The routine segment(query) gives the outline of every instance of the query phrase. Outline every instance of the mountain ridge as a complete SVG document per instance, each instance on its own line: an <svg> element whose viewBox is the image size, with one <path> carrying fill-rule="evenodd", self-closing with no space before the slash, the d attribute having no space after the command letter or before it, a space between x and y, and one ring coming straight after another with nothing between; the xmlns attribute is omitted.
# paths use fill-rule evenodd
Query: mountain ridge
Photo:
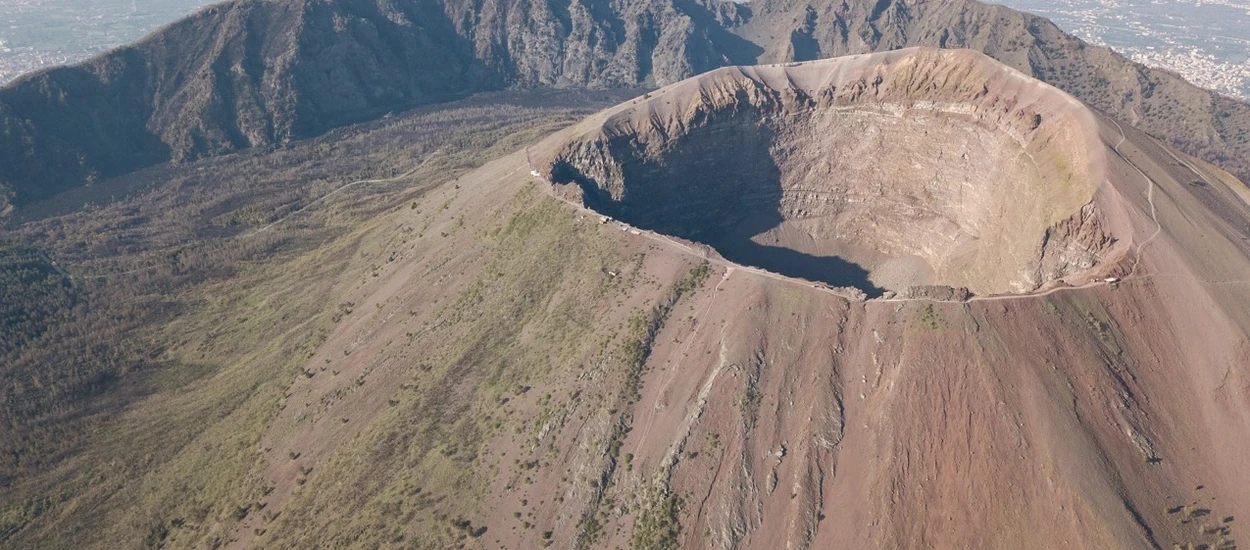
<svg viewBox="0 0 1250 550"><path fill-rule="evenodd" d="M1106 49L1086 45L1042 18L966 0L935 2L893 0L807 3L794 0L767 0L744 5L714 0L517 2L448 0L375 1L365 0L236 0L207 8L138 42L77 65L30 74L0 90L0 210L45 198L63 190L166 161L179 163L247 148L277 146L395 110L504 87L561 86L613 87L666 84L721 66L811 59L920 45L972 48L1056 85L1094 107L1166 139L1183 150L1220 165L1245 180L1250 174L1250 105L1199 89L1168 73L1139 66Z"/></svg>

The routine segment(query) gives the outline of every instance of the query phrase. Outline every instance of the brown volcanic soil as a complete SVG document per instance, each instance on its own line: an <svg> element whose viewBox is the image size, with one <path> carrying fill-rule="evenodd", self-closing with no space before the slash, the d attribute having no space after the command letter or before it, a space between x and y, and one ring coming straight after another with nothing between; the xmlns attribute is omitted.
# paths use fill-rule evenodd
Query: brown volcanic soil
<svg viewBox="0 0 1250 550"><path fill-rule="evenodd" d="M307 547L357 541L377 529L361 517L391 517L418 503L395 540L486 548L582 547L793 548L922 547L1141 548L1193 543L1231 549L1250 513L1250 209L1244 187L1232 177L1080 107L1062 94L970 52L910 51L792 66L719 71L611 110L532 148L505 158L436 191L421 207L392 214L397 227L420 226L442 238L416 240L353 290L355 307L310 360L261 446L273 490L264 509L282 514L262 532L249 524L240 544ZM841 254L862 265L875 285L930 283L972 287L980 296L966 302L907 299L849 300L825 288L711 257L703 279L697 249L660 233L716 245L762 216L777 227L747 237L807 254ZM531 170L579 181L589 204L637 224L636 230L555 201ZM437 446L412 443L433 432ZM756 161L776 169L760 176Z"/></svg>

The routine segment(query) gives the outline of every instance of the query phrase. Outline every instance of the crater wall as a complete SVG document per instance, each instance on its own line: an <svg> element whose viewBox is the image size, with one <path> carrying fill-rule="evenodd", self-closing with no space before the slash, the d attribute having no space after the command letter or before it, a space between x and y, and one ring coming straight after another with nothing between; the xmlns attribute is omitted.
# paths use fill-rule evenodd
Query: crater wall
<svg viewBox="0 0 1250 550"><path fill-rule="evenodd" d="M921 49L797 64L719 70L661 90L609 111L585 126L552 155L548 164L552 182L580 185L587 206L636 226L711 245L730 260L837 286L857 286L872 295L934 285L966 288L977 294L1023 293L1096 268L1116 240L1104 230L1095 200L1103 161L1091 112L1061 92L973 52Z"/></svg>

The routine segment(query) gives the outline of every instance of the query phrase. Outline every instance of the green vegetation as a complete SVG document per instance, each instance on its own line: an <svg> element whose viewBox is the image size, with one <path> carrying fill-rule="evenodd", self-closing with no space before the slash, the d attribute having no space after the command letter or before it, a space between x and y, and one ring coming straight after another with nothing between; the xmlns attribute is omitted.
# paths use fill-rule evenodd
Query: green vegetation
<svg viewBox="0 0 1250 550"><path fill-rule="evenodd" d="M1066 320L1068 325L1094 337L1093 341L1111 358L1123 354L1119 329L1111 322L1112 316L1098 300L1073 296L1068 299L1055 299L1050 296L1044 304L1047 312Z"/></svg>
<svg viewBox="0 0 1250 550"><path fill-rule="evenodd" d="M267 541L277 546L295 545L309 535L328 544L387 544L415 530L423 536L403 539L410 548L445 548L459 544L468 531L439 519L446 515L479 524L473 507L487 491L494 460L486 443L499 437L529 436L555 415L550 395L531 395L530 385L550 386L565 373L554 370L597 346L591 327L604 326L602 302L608 298L611 282L595 266L620 261L610 243L599 238L596 225L570 223L572 212L528 185L508 202L510 213L490 233L490 248L477 277L436 315L450 322L410 339L390 362L429 365L429 369L413 369L411 380L392 405L370 420L368 428L352 442L342 445L276 521ZM512 457L507 460L519 483L526 484L545 472L543 455ZM532 406L539 414L534 418L511 414L521 406ZM413 499L412 487L422 487L424 498ZM336 489L343 484L355 487L349 495Z"/></svg>
<svg viewBox="0 0 1250 550"><path fill-rule="evenodd" d="M1059 315L1059 309L1054 300L1049 296L1045 296L1041 298L1041 302L1046 312L1050 315L1054 316Z"/></svg>
<svg viewBox="0 0 1250 550"><path fill-rule="evenodd" d="M706 280L710 272L710 264L705 261L689 271L685 277L673 290L675 297L678 298L683 295L696 290L701 287Z"/></svg>
<svg viewBox="0 0 1250 550"><path fill-rule="evenodd" d="M0 358L6 357L29 342L37 339L56 323L59 316L67 313L74 308L76 295L69 277L61 272L36 249L0 242Z"/></svg>
<svg viewBox="0 0 1250 550"><path fill-rule="evenodd" d="M636 519L631 539L631 549L636 550L670 550L678 547L678 536L680 532L679 516L681 504L680 499L668 491L664 486L656 486L650 487L643 496L640 511Z"/></svg>
<svg viewBox="0 0 1250 550"><path fill-rule="evenodd" d="M930 329L936 329L948 326L948 321L942 316L940 312L936 310L933 303L926 303L920 309L918 321L921 326Z"/></svg>
<svg viewBox="0 0 1250 550"><path fill-rule="evenodd" d="M1097 338L1102 347L1112 355L1119 355L1123 351L1120 345L1116 331L1111 324L1109 320L1110 318L1105 311L1091 311L1086 314L1085 320L1087 327Z"/></svg>
<svg viewBox="0 0 1250 550"><path fill-rule="evenodd" d="M677 303L682 297L698 290L706 280L710 272L710 266L706 261L693 268L668 290L667 296L645 313L636 311L629 319L626 335L620 346L619 355L626 370L625 380L617 400L625 410L617 414L606 444L607 464L600 481L596 481L596 493L587 515L580 520L581 536L579 540L579 548L593 547L601 533L608 515L606 494L611 487L621 461L621 450L624 439L632 428L633 418L632 407L639 401L641 379L655 339ZM625 454L624 464L626 471L632 468L633 454Z"/></svg>
<svg viewBox="0 0 1250 550"><path fill-rule="evenodd" d="M528 106L497 97L498 105L455 105L422 111L262 155L247 153L181 168L164 167L69 194L29 212L8 233L20 245L0 248L0 317L5 349L0 358L0 413L0 547L214 547L227 541L241 514L271 537L277 524L302 517L298 503L280 514L257 504L274 490L256 457L261 435L282 407L288 386L297 378L328 376L304 365L339 323L355 318L352 290L375 274L415 232L398 231L390 213L425 215L408 207L439 184L585 114L585 110ZM473 457L478 442L499 423L450 402L441 419L474 418L416 434L430 444L426 463L453 464ZM493 389L506 387L505 361L478 366L476 353L510 353L505 334L498 338L483 324L453 362L447 354L424 361L426 380L450 380L448 365L489 376ZM360 493L366 517L401 525L410 510L430 510L447 495L428 490L414 497L407 476ZM513 308L547 313L534 302L551 295L550 267L577 264L570 259L588 250L547 246L555 252L527 275ZM302 495L334 473L333 464L304 467L302 449L280 449L281 461L299 464ZM569 314L587 296L568 296L554 302L545 331L557 334L586 320ZM561 241L568 225L542 224L563 215L557 206L530 211L539 218L532 233ZM402 392L388 409L390 422L423 412L428 404ZM419 170L405 178L344 188L326 201L317 199L353 180L404 173L415 160L425 159ZM537 373L553 355L541 349L524 359ZM405 462L380 461L382 471L406 468ZM71 283L36 246L74 275ZM483 304L504 304L492 289ZM452 516L440 524L462 535ZM554 340L560 346L575 340L575 333ZM528 202L543 207L537 194Z"/></svg>

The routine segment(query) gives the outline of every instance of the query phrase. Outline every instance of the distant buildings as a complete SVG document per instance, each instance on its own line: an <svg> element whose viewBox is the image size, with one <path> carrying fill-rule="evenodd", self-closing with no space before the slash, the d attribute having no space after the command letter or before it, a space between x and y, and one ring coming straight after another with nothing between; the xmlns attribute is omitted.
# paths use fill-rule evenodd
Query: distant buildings
<svg viewBox="0 0 1250 550"><path fill-rule="evenodd" d="M119 2L84 2L80 0L0 0L0 72L0 84L6 83L23 74L49 67L77 62L140 38L157 28L218 0L132 0L127 7L118 6Z"/></svg>
<svg viewBox="0 0 1250 550"><path fill-rule="evenodd" d="M1139 63L1172 71L1195 84L1232 97L1250 100L1250 42L1243 38L1250 29L1250 0L1199 0L1195 3L1141 0L988 0L1050 18L1063 29L1093 44L1111 47Z"/></svg>
<svg viewBox="0 0 1250 550"><path fill-rule="evenodd" d="M1250 99L1250 61L1240 64L1223 62L1212 56L1196 50L1187 52L1181 51L1161 51L1150 49L1133 49L1125 53L1136 62L1173 71L1195 84L1229 96Z"/></svg>

